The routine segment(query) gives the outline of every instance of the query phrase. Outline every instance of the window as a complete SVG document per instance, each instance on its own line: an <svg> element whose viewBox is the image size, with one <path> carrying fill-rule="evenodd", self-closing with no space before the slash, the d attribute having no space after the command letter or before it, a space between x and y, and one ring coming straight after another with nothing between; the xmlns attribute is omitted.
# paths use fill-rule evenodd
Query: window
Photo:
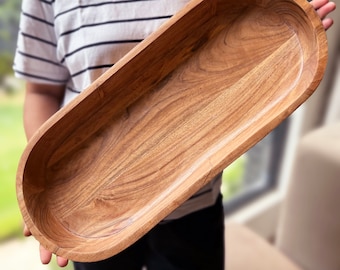
<svg viewBox="0 0 340 270"><path fill-rule="evenodd" d="M244 154L226 168L223 173L223 178L222 191L224 202L224 206L226 214L230 213L266 192L275 188L277 182L278 172L282 156L283 156L283 149L287 132L288 120L284 120L280 125Z"/></svg>

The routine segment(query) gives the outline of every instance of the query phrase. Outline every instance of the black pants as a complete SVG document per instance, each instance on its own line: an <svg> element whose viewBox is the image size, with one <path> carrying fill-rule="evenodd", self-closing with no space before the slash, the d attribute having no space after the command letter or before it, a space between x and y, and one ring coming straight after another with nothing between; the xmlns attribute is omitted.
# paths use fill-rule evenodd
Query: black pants
<svg viewBox="0 0 340 270"><path fill-rule="evenodd" d="M122 252L104 261L89 263L74 263L75 270L141 270L144 265L147 270L224 270L224 217L222 201L221 195L215 205L193 213L179 219L159 224L147 234L133 245Z"/></svg>

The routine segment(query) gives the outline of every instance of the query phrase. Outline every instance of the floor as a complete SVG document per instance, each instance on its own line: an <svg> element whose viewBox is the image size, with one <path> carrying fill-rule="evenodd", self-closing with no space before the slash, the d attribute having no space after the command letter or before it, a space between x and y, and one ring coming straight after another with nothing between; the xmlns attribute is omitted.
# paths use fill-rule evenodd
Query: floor
<svg viewBox="0 0 340 270"><path fill-rule="evenodd" d="M40 264L39 253L39 247L37 243L34 238L23 238L21 239L13 239L0 243L0 253L1 269L8 270L21 270L25 269L32 270L50 270L51 267L44 265Z"/></svg>

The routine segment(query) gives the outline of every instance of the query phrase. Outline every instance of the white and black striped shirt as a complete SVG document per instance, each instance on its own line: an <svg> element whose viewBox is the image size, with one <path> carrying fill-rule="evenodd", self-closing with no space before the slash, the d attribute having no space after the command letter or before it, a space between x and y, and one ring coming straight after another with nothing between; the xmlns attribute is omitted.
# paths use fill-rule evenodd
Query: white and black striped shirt
<svg viewBox="0 0 340 270"><path fill-rule="evenodd" d="M66 85L64 104L68 103L85 89L97 78L120 59L137 44L154 31L165 21L191 0L81 0L77 1L63 0L23 0L17 48L13 68L17 77L30 81L48 84L61 84ZM220 177L210 183L183 205L176 210L169 218L176 218L197 210L211 205L215 202L220 190Z"/></svg>

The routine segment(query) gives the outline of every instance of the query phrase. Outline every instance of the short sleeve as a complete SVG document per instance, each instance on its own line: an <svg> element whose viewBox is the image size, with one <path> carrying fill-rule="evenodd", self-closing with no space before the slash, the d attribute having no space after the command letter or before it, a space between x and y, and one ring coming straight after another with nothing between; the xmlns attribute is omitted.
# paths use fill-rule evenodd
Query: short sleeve
<svg viewBox="0 0 340 270"><path fill-rule="evenodd" d="M22 5L22 9L20 17L20 24L16 51L15 53L13 69L17 77L30 81L52 84L66 84L69 78L69 71L60 62L57 56L57 39L54 28L54 22L53 1L39 0L23 0Z"/></svg>

